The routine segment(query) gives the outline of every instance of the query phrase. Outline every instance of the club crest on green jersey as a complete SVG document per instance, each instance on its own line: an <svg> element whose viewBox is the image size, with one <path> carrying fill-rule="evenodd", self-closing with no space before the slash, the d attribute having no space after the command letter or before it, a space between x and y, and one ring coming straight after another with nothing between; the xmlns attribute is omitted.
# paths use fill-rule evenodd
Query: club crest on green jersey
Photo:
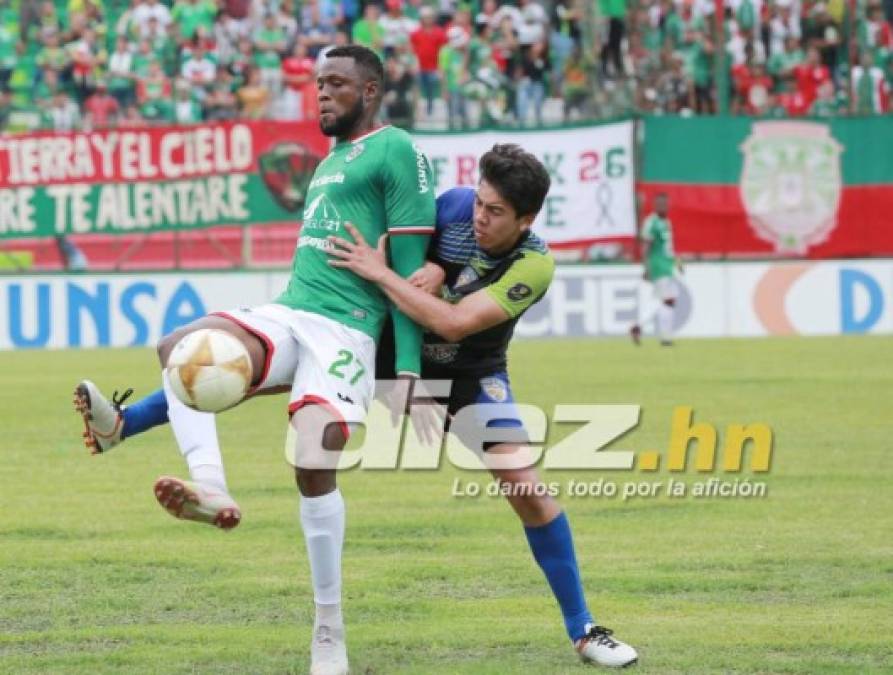
<svg viewBox="0 0 893 675"><path fill-rule="evenodd" d="M345 163L350 163L362 154L365 149L364 143L355 143L345 157Z"/></svg>

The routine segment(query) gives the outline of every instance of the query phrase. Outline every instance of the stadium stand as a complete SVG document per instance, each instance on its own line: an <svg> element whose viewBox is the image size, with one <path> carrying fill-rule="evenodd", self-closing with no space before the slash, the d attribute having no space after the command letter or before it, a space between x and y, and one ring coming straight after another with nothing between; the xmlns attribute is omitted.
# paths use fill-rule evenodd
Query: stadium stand
<svg viewBox="0 0 893 675"><path fill-rule="evenodd" d="M887 114L893 66L893 0L725 0L724 4L706 0L517 0L517 4L488 0L463 4L453 0L385 0L384 5L354 0L204 0L8 0L0 5L0 128L5 133L82 130L237 119L307 120L316 117L314 65L332 45L356 42L377 50L385 60L387 80L384 113L389 122L409 128L461 130L483 126L534 126L630 115L734 114L776 117ZM86 254L92 268L191 266L231 266L250 245L253 258L277 265L288 259L292 234L286 226L249 229L247 245L240 230L221 228L193 234L71 239ZM59 242L6 241L2 250L21 252L34 269L56 268L63 263Z"/></svg>

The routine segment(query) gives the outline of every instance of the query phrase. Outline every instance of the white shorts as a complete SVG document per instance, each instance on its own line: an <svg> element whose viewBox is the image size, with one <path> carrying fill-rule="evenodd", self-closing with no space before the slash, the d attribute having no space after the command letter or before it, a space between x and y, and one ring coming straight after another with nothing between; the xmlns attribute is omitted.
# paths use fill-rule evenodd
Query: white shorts
<svg viewBox="0 0 893 675"><path fill-rule="evenodd" d="M260 381L249 393L287 385L291 386L288 410L291 415L306 404L321 404L340 419L345 436L349 436L350 425L362 423L373 396L375 384L375 343L370 336L319 314L293 309L277 304L266 305L212 313L234 322L259 338L266 345L266 358Z"/></svg>
<svg viewBox="0 0 893 675"><path fill-rule="evenodd" d="M674 276L664 276L653 280L654 290L654 294L660 301L673 300L677 299L678 295L678 287Z"/></svg>

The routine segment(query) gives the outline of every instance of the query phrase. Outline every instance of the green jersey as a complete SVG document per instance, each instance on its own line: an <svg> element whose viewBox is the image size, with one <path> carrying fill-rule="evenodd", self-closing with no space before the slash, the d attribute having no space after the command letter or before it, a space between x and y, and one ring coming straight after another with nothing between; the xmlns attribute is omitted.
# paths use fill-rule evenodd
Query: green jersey
<svg viewBox="0 0 893 675"><path fill-rule="evenodd" d="M438 63L444 83L445 88L450 92L458 92L461 88L467 72L466 58L464 53L447 45L440 49L438 57Z"/></svg>
<svg viewBox="0 0 893 675"><path fill-rule="evenodd" d="M17 35L5 25L0 25L0 69L11 70L15 67L17 60L16 47Z"/></svg>
<svg viewBox="0 0 893 675"><path fill-rule="evenodd" d="M279 53L275 51L265 50L257 50L255 57L255 62L258 67L262 69L279 69L281 64L281 59ZM285 33L277 27L274 29L261 28L255 35L254 39L255 45L263 44L265 45L282 42L286 41Z"/></svg>
<svg viewBox="0 0 893 675"><path fill-rule="evenodd" d="M653 213L644 220L641 235L642 240L650 242L649 253L645 262L649 278L652 280L673 275L676 262L673 245L672 228L668 218L659 216L657 213Z"/></svg>
<svg viewBox="0 0 893 675"><path fill-rule="evenodd" d="M218 9L212 0L201 0L194 4L187 2L178 2L174 4L172 12L172 20L180 26L180 33L186 40L191 40L199 27L204 27L208 34L213 33L214 19Z"/></svg>
<svg viewBox="0 0 893 675"><path fill-rule="evenodd" d="M287 288L275 301L293 308L316 313L363 332L377 340L388 311L393 315L397 337L397 370L418 373L420 369L421 330L399 311L393 310L377 286L346 270L329 266L330 234L351 239L344 227L345 221L353 224L371 246L375 246L382 235L388 233L392 268L405 278L422 265L435 218L434 182L428 160L406 132L387 125L354 140L337 143L315 170L306 196L302 226L293 262L292 275Z"/></svg>

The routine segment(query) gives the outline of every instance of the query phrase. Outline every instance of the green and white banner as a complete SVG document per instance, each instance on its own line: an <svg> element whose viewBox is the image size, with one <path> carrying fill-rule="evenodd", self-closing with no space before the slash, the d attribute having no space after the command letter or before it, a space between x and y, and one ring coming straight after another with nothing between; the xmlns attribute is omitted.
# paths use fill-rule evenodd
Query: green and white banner
<svg viewBox="0 0 893 675"><path fill-rule="evenodd" d="M636 223L634 198L633 121L621 122L556 130L516 131L491 131L456 133L414 133L414 138L431 160L438 193L454 186L475 185L478 179L477 164L481 155L497 143L516 143L537 156L546 166L552 180L550 192L533 229L554 248L582 248L606 242L629 242L636 236Z"/></svg>

